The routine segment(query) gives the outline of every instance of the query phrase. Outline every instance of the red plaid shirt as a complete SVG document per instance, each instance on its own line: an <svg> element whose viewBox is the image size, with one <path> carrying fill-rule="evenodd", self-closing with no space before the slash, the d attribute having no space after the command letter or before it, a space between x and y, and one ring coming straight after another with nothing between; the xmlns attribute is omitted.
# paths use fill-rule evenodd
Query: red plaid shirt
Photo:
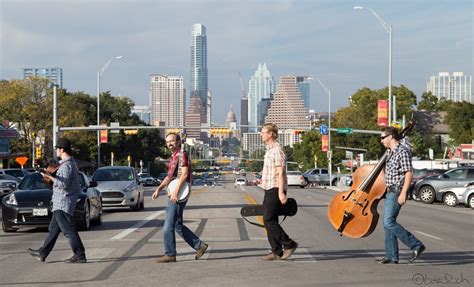
<svg viewBox="0 0 474 287"><path fill-rule="evenodd" d="M281 145L277 142L270 145L267 145L267 150L265 154L264 160L264 164L262 172L262 182L261 186L264 190L268 190L274 188L279 188L279 176L278 167L286 167L286 157ZM287 190L287 182L285 177L284 189Z"/></svg>
<svg viewBox="0 0 474 287"><path fill-rule="evenodd" d="M179 156L180 150L181 149L177 150L172 154L171 159L169 163L169 166L167 175L170 180L172 180L176 178L178 174L178 169L175 167L178 165L179 161ZM190 184L191 183L192 171L191 166L190 159L188 155L185 151L183 151L182 160L182 167L187 166L188 168L188 175L187 180Z"/></svg>

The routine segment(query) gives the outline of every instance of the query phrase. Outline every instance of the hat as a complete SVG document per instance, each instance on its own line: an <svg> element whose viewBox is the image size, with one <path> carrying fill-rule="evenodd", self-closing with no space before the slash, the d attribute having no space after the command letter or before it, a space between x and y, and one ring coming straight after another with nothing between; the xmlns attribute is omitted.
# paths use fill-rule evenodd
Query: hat
<svg viewBox="0 0 474 287"><path fill-rule="evenodd" d="M71 150L71 144L70 140L65 138L60 138L62 139L59 139L55 147L58 148L62 148L66 150Z"/></svg>

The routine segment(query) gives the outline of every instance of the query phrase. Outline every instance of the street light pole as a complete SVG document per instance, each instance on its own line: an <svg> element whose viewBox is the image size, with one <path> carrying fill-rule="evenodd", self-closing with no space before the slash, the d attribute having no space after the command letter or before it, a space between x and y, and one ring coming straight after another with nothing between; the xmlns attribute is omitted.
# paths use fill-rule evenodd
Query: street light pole
<svg viewBox="0 0 474 287"><path fill-rule="evenodd" d="M116 56L118 57L111 58L101 69L97 71L97 125L99 128L100 124L100 78L107 68L111 62L115 59L122 59L125 57L121 56ZM97 130L97 168L101 167L100 166L100 130Z"/></svg>
<svg viewBox="0 0 474 287"><path fill-rule="evenodd" d="M373 9L369 8L368 8L371 12L373 14L389 35L389 85L388 90L389 88L388 103L388 111L389 127L391 123L391 122L396 121L397 118L396 113L396 96L393 96L393 107L392 104L392 26L387 24L382 17L377 14ZM362 10L365 8L362 6L354 6L353 9L356 10ZM393 117L392 119L392 114L391 112L393 108Z"/></svg>
<svg viewBox="0 0 474 287"><path fill-rule="evenodd" d="M328 95L328 103L329 101L328 108L328 155L327 153L328 161L329 183L330 186L332 186L332 160L331 139L331 92L324 84L320 79L316 78L316 79L320 84Z"/></svg>

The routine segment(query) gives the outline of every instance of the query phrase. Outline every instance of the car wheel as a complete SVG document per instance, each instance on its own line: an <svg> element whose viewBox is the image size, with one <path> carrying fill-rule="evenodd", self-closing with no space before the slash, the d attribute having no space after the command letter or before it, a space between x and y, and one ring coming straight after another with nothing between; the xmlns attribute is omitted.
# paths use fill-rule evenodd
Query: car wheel
<svg viewBox="0 0 474 287"><path fill-rule="evenodd" d="M139 193L137 197L136 203L133 207L132 205L131 208L133 211L139 211L140 209L140 198Z"/></svg>
<svg viewBox="0 0 474 287"><path fill-rule="evenodd" d="M15 232L19 229L9 227L9 226L5 224L4 220L2 220L2 228L5 233Z"/></svg>
<svg viewBox="0 0 474 287"><path fill-rule="evenodd" d="M455 207L458 203L458 201L455 194L451 192L447 192L443 197L443 200L444 204L451 207Z"/></svg>
<svg viewBox="0 0 474 287"><path fill-rule="evenodd" d="M430 204L434 202L435 194L434 189L430 186L424 186L420 188L419 194L421 201L425 203Z"/></svg>
<svg viewBox="0 0 474 287"><path fill-rule="evenodd" d="M468 199L468 204L471 209L474 209L474 194L472 195L470 195Z"/></svg>
<svg viewBox="0 0 474 287"><path fill-rule="evenodd" d="M84 231L85 231L89 230L90 226L90 210L88 202L86 200L84 207L84 212L83 217L80 222L79 225L79 230Z"/></svg>
<svg viewBox="0 0 474 287"><path fill-rule="evenodd" d="M300 185L300 188L303 188L301 189L305 188L305 185Z"/></svg>

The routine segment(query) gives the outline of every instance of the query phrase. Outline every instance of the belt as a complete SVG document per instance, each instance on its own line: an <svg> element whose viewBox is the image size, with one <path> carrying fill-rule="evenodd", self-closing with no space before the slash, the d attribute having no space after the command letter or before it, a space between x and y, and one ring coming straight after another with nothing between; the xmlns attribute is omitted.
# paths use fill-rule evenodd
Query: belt
<svg viewBox="0 0 474 287"><path fill-rule="evenodd" d="M388 186L387 188L387 192L390 192L399 193L401 189L401 186L397 185L391 185L393 186Z"/></svg>

